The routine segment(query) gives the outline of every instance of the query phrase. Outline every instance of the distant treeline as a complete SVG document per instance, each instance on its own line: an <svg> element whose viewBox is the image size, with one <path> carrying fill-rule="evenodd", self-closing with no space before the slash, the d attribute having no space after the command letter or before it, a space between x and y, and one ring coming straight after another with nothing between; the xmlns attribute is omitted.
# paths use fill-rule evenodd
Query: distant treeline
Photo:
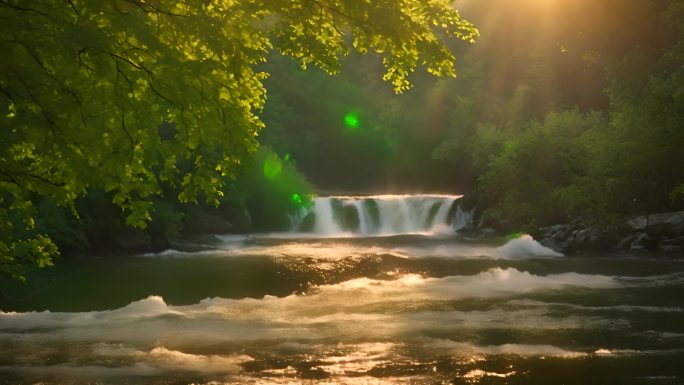
<svg viewBox="0 0 684 385"><path fill-rule="evenodd" d="M481 37L474 47L459 51L458 78L435 79L422 72L413 74L414 89L398 97L378 78L382 66L371 57L349 56L341 75L331 79L316 70L303 71L283 58L270 61L269 98L264 115L267 126L259 139L279 152L292 154L299 168L320 188L369 191L452 191L476 196L484 218L514 230L577 219L590 223L609 225L634 214L684 209L684 2L678 0L626 1L618 0L549 2L492 0L457 2L456 6L479 26ZM360 125L353 129L344 126L343 116L351 111L358 114Z"/></svg>

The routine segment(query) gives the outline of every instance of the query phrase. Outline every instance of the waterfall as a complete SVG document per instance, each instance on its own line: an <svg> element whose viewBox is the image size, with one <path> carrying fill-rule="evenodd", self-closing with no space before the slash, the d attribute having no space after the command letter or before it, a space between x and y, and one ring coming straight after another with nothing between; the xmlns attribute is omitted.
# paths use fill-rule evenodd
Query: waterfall
<svg viewBox="0 0 684 385"><path fill-rule="evenodd" d="M316 198L313 211L315 218L314 232L323 235L333 235L342 232L341 228L335 220L332 204L332 198L328 197L324 197L322 198Z"/></svg>
<svg viewBox="0 0 684 385"><path fill-rule="evenodd" d="M474 210L469 210L467 211L462 209L461 204L459 204L457 208L456 213L452 226L455 231L461 230L472 223L474 215Z"/></svg>
<svg viewBox="0 0 684 385"><path fill-rule="evenodd" d="M338 196L318 197L314 199L313 206L306 212L302 214L294 226L294 231L310 232L319 235L351 234L365 236L431 232L430 231L447 226L453 203L463 196L457 195L436 195L421 194L417 195L380 195L358 196Z"/></svg>

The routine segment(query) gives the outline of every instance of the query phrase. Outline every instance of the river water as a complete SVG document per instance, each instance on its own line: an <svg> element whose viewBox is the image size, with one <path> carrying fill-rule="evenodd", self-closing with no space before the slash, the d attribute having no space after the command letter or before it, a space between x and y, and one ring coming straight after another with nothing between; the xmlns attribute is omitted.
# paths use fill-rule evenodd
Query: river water
<svg viewBox="0 0 684 385"><path fill-rule="evenodd" d="M55 268L33 272L27 284L1 281L0 320L0 384L358 384L684 384L684 257L601 255L565 258L543 247L528 236L517 239L469 239L454 232L445 211L452 211L457 197L423 197L423 203L359 203L357 198L339 198L337 208L315 208L320 214L310 222L311 231L280 234L220 235L194 239L159 254L63 260ZM345 205L357 208L355 219L341 220ZM400 227L418 218L425 224L417 227ZM394 215L396 226L387 223L386 214ZM375 214L361 212L367 205ZM408 207L400 215L398 204Z"/></svg>

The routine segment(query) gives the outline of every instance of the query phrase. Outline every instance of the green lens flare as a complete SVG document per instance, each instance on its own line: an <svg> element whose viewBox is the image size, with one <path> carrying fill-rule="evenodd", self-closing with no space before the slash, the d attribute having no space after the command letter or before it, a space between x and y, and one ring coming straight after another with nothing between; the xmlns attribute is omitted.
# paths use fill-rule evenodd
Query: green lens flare
<svg viewBox="0 0 684 385"><path fill-rule="evenodd" d="M282 170L282 162L277 154L270 154L264 159L263 171L264 175L267 179L272 180L276 178L281 174Z"/></svg>
<svg viewBox="0 0 684 385"><path fill-rule="evenodd" d="M297 204L301 205L303 202L302 198L301 197L298 193L295 193L291 195L291 201Z"/></svg>
<svg viewBox="0 0 684 385"><path fill-rule="evenodd" d="M360 121L357 113L355 112L350 112L345 115L344 120L345 123L347 127L357 129L360 125Z"/></svg>

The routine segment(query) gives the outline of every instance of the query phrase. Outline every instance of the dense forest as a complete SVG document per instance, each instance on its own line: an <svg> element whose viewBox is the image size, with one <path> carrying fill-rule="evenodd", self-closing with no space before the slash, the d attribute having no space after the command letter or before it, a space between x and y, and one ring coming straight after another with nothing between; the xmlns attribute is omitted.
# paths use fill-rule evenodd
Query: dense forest
<svg viewBox="0 0 684 385"><path fill-rule="evenodd" d="M457 77L434 78L445 68L428 67L388 77L387 58L355 51L341 59L339 68L325 61L327 55L339 55L337 50L309 57L302 47L285 47L279 52L247 51L243 62L229 64L246 68L256 63L258 69L235 81L262 108L227 117L189 117L208 127L205 134L218 142L195 140L202 156L176 147L170 139L180 134L180 124L160 124L154 150L133 145L133 151L113 151L118 157L100 171L126 181L115 186L85 180L56 193L47 182L23 201L9 187L2 195L3 238L19 239L47 234L65 255L126 250L141 251L162 249L181 234L287 230L290 217L309 204L313 195L330 192L445 192L467 194L483 222L511 231L577 220L607 227L634 215L684 209L684 2L677 0L599 0L552 1L460 0L454 6L480 30L475 45L447 42L457 58ZM35 149L6 147L14 139L8 137L2 151L15 151L2 164L36 162ZM145 151L154 151L155 163L118 175L116 162L146 157ZM122 113L123 119L149 124L143 117L164 110L156 105L152 109ZM4 126L11 123L16 107L9 92L3 91ZM125 82L140 82L140 98L159 93L154 84L132 78ZM196 86L190 83L162 91L191 100L194 96L182 92ZM223 124L243 126L233 137L225 137L215 128ZM477 35L469 24L461 24L457 37L469 40ZM159 76L178 76L173 62L166 64ZM72 108L75 102L66 97L48 108ZM82 67L106 65L84 53ZM124 57L114 58L115 70L125 79ZM113 148L122 147L131 135L107 142ZM16 206L31 201L29 220ZM3 186L12 186L12 176L3 168ZM114 20L109 27L126 29L123 18ZM202 165L202 173L186 173L191 164ZM219 97L239 106L241 102L222 92ZM184 154L170 167L168 153ZM250 79L269 74L261 86ZM51 122L52 135L59 134L59 123ZM56 177L79 168L54 170ZM12 36L6 19L2 36ZM253 111L263 120L263 130L252 116ZM67 143L64 147L75 153L83 150ZM112 93L126 93L121 85L115 85ZM200 71L204 68L185 67L178 71ZM116 100L101 109L117 109ZM175 172L181 183L165 177ZM51 242L39 246L54 251ZM12 225L31 220L31 226ZM21 53L29 61L31 49ZM186 26L189 35L198 26Z"/></svg>
<svg viewBox="0 0 684 385"><path fill-rule="evenodd" d="M300 170L318 187L368 191L449 191L476 195L485 217L514 229L563 222L573 218L606 225L636 214L675 210L684 207L684 155L682 59L682 4L675 1L573 1L543 8L534 1L511 2L494 0L485 2L462 2L458 5L478 25L482 36L475 45L461 51L458 78L434 79L417 72L414 89L404 95L393 96L387 86L366 74L380 71L378 63L367 57L350 57L340 77L329 79L314 71L297 71L295 67L273 61L281 70L268 81L271 97L264 110L267 127L260 138L279 152L292 154ZM342 117L349 113L358 113L361 124L353 129L345 127Z"/></svg>
<svg viewBox="0 0 684 385"><path fill-rule="evenodd" d="M414 90L397 97L371 74L380 70L378 63L367 57L350 57L341 75L330 80L315 71L299 72L295 67L273 61L281 70L268 83L272 97L265 107L267 126L260 139L281 153L292 154L300 170L318 187L368 191L451 191L475 196L484 218L512 230L565 222L578 218L590 224L610 225L633 215L684 209L684 132L681 127L684 110L682 3L678 1L577 1L541 6L535 1L494 1L457 3L478 26L482 35L477 44L460 52L458 78L434 79L416 72ZM345 127L342 117L347 113L358 113L361 124L356 128Z"/></svg>

